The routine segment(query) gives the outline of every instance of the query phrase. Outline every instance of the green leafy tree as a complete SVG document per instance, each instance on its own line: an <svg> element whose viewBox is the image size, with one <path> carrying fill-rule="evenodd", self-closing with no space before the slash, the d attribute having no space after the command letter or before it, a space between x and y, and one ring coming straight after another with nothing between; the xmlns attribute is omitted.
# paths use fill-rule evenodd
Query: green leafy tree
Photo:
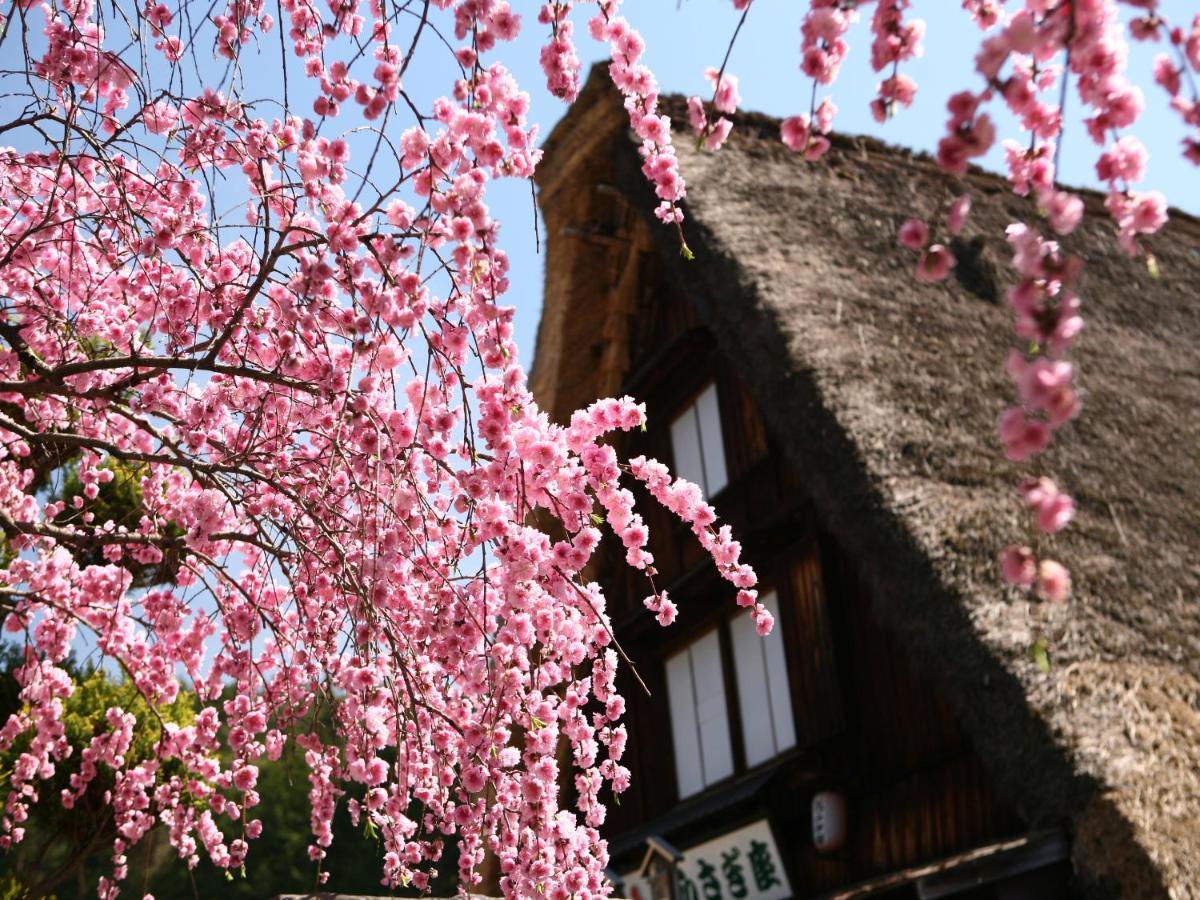
<svg viewBox="0 0 1200 900"><path fill-rule="evenodd" d="M101 772L69 811L62 807L59 797L78 767L80 751L108 728L105 711L117 705L138 719L128 757L133 764L151 757L165 721L185 725L195 720L196 696L185 689L172 705L153 709L131 683L98 667L73 664L69 667L76 686L66 705L67 738L74 751L68 765L61 766L25 823L26 839L7 854L0 855L0 900L52 897L58 900L94 897L97 880L112 869L111 850L115 833L111 807L103 802L104 792L113 787L112 773L101 764ZM265 823L260 848L241 872L225 872L204 859L193 871L173 852L160 825L130 856L128 886L138 892L149 892L158 900L191 900L214 897L260 900L282 893L295 893L317 888L318 867L308 856L310 833L307 769L301 755L287 752L280 760L260 760L258 790L269 800L254 812ZM333 874L322 889L346 893L378 893L380 847L374 834L353 822L343 804L334 821L335 841L323 866ZM12 672L23 661L15 645L0 648L0 717L20 710L19 689ZM0 788L24 745L21 740L0 756ZM453 892L453 863L434 889L435 894Z"/></svg>
<svg viewBox="0 0 1200 900"><path fill-rule="evenodd" d="M172 704L152 707L133 684L98 667L71 664L70 671L76 687L64 705L65 736L74 752L42 789L40 802L32 807L29 819L24 823L26 838L0 860L0 896L7 900L42 897L64 888L91 892L106 865L116 833L112 808L104 799L114 784L113 772L103 763L98 764L98 773L68 810L60 800L63 791L70 789L70 776L79 772L81 751L96 737L108 732L107 710L115 707L135 716L136 723L126 759L132 765L155 757L154 749L166 724L188 725L194 720L195 696L183 690ZM18 686L12 672L22 661L19 650L8 644L0 657L4 670L0 680L0 718L21 711ZM0 756L0 791L4 788L14 764L29 742L24 736Z"/></svg>
<svg viewBox="0 0 1200 900"><path fill-rule="evenodd" d="M148 467L144 464L124 461L109 457L103 467L113 472L113 479L98 485L97 495L76 508L76 498L85 498L83 482L79 479L77 460L73 459L62 466L58 474L61 480L61 492L57 495L66 506L55 519L55 525L66 526L79 522L83 509L91 514L95 521L106 521L135 530L144 511L142 479ZM125 558L121 565L132 573L134 588L174 583L180 560L184 531L174 524L170 523L162 530L164 539L158 546L163 555L160 562L149 564L142 564ZM102 549L98 547L80 547L74 555L81 566L106 564Z"/></svg>

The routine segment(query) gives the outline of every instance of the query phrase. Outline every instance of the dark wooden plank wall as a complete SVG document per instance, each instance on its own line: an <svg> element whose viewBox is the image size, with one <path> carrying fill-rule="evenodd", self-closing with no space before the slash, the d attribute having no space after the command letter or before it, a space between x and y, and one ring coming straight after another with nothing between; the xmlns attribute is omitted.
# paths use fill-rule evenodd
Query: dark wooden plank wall
<svg viewBox="0 0 1200 900"><path fill-rule="evenodd" d="M946 855L995 838L1022 831L1020 819L994 793L989 776L959 726L948 703L931 682L917 673L907 652L894 635L880 625L871 612L871 598L853 561L825 538L826 583L830 586L839 678L845 701L844 767L838 774L850 788L853 840L837 862L857 879ZM825 882L822 887L836 886L840 880Z"/></svg>
<svg viewBox="0 0 1200 900"><path fill-rule="evenodd" d="M809 541L799 547L793 557L786 559L784 567L790 577L786 585L780 585L781 619L779 626L784 629L798 745L807 748L843 731L845 719L833 642L833 635L816 541Z"/></svg>

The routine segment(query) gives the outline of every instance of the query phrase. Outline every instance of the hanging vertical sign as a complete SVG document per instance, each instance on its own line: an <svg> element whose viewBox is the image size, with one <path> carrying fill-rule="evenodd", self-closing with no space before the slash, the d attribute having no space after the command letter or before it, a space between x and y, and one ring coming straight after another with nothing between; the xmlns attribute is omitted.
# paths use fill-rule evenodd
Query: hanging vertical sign
<svg viewBox="0 0 1200 900"><path fill-rule="evenodd" d="M792 896L790 884L767 820L764 819L686 850L678 864L680 892L678 900L786 900ZM635 872L623 877L627 900L666 900L653 893L648 881Z"/></svg>

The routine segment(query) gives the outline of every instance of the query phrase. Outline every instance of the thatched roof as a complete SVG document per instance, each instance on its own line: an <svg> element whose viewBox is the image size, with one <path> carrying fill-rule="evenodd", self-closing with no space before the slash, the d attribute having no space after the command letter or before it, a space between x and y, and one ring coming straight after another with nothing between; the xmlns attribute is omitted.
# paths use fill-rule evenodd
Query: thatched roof
<svg viewBox="0 0 1200 900"><path fill-rule="evenodd" d="M1200 414L1200 221L1179 212L1151 242L1162 276L1120 252L1098 195L1086 194L1089 217L1065 245L1088 261L1081 285L1087 328L1074 355L1085 400L1082 416L1062 432L1039 466L1078 498L1078 519L1055 540L1054 553L1071 567L1076 591L1066 608L1033 607L1001 585L994 562L997 551L1027 528L1013 487L1022 472L1003 458L993 425L1013 393L1003 369L1011 327L1003 293L1013 277L1002 236L1006 222L1033 217L1031 202L1011 196L1000 178L977 170L961 180L945 176L929 159L864 138L838 137L823 163L807 164L780 144L776 119L739 114L730 143L717 154L700 153L684 134L676 142L688 188L686 234L697 260L683 262L673 230L653 225L658 252L730 359L738 362L777 442L800 468L826 525L870 575L878 615L907 641L916 660L949 691L997 785L1033 826L1060 823L1072 828L1075 864L1086 883L1119 885L1122 897L1200 897ZM539 179L549 226L548 287L532 383L554 408L557 382L573 366L561 334L578 310L562 267L572 251L554 212L582 178L602 177L646 218L654 206L620 102L603 72L594 71L585 92L548 139ZM933 217L965 189L976 201L959 253L961 277L928 287L913 280L914 254L896 246L897 227L910 214ZM1039 631L1048 639L1051 669L1044 673L1027 652ZM682 122L679 98L666 101Z"/></svg>

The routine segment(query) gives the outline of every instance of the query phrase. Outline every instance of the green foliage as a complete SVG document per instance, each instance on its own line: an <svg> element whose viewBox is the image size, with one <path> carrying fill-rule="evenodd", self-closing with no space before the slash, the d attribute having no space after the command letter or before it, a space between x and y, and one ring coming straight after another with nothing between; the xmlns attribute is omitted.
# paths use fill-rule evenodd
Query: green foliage
<svg viewBox="0 0 1200 900"><path fill-rule="evenodd" d="M58 799L72 772L78 771L78 753L96 735L107 730L106 710L115 706L133 714L138 720L128 758L134 764L151 756L164 721L185 725L195 720L196 697L184 690L173 704L153 710L132 684L99 668L67 665L76 686L65 710L66 735L75 753L41 791L42 802L32 807L24 841L0 859L0 900L23 900L37 895L66 900L94 897L97 878L111 872L111 845L115 834L110 807L103 803L103 792L112 786L112 773L101 765L101 772L72 810L63 809ZM307 857L310 840L307 769L301 754L291 751L278 761L259 760L258 790L263 802L247 814L264 822L263 835L253 842L244 871L226 872L204 859L191 872L168 843L164 829L159 827L128 853L128 891L135 897L148 890L158 900L192 900L196 897L259 900L282 893L299 893L317 888L317 865ZM343 804L334 820L334 841L322 866L332 876L321 889L344 893L380 894L381 850L375 829L353 824ZM11 672L23 659L15 645L0 645L0 722L19 709L19 689ZM435 893L453 894L456 872L454 849L447 850ZM0 795L6 774L27 740L0 756ZM231 838L232 824L226 821L222 823ZM416 896L416 891L403 891L400 896Z"/></svg>
<svg viewBox="0 0 1200 900"><path fill-rule="evenodd" d="M151 758L162 733L164 724L171 723L181 726L191 725L195 721L194 696L189 692L181 691L174 702L168 705L152 707L132 683L125 679L115 680L100 669L93 669L77 681L75 692L68 699L64 718L68 740L75 747L85 746L93 736L103 733L107 728L105 713L109 708L116 707L134 715L137 721L127 759L132 764Z"/></svg>
<svg viewBox="0 0 1200 900"><path fill-rule="evenodd" d="M144 511L141 481L147 468L144 464L108 458L102 466L115 474L112 480L98 486L97 497L86 500L83 484L79 478L77 460L62 466L63 485L60 499L65 502L65 508L55 519L56 524L62 525L79 522L81 511L74 508L73 501L78 497L85 497L83 509L92 513L96 524L111 522L136 530ZM160 563L144 565L127 558L123 559L121 565L132 573L134 588L174 582L179 563L180 540L185 532L172 522L164 530L167 544L162 547L163 559ZM75 552L75 557L80 566L107 564L100 548Z"/></svg>
<svg viewBox="0 0 1200 900"><path fill-rule="evenodd" d="M149 890L157 900L192 900L193 896L251 900L260 900L282 893L300 893L317 889L317 865L308 859L307 850L310 841L307 770L301 758L286 756L279 761L261 761L258 788L264 802L249 813L264 822L262 837L252 842L244 873L233 872L233 880L227 880L223 872L204 859L188 877L184 864L176 860L158 863L149 880ZM373 895L387 893L379 884L382 851L377 842L360 823L356 828L343 806L334 819L334 839L322 868L330 873L330 879L320 890L341 893ZM140 885L140 874L131 872L131 881ZM452 886L441 892L453 893ZM138 863L137 853L130 862Z"/></svg>
<svg viewBox="0 0 1200 900"><path fill-rule="evenodd" d="M1051 664L1048 644L1044 637L1038 637L1029 648L1029 657L1043 674L1048 674L1051 670Z"/></svg>
<svg viewBox="0 0 1200 900"><path fill-rule="evenodd" d="M27 894L27 889L15 876L10 873L4 873L0 875L0 900L22 900ZM44 895L43 900L56 900L56 896L52 894Z"/></svg>
<svg viewBox="0 0 1200 900"><path fill-rule="evenodd" d="M102 872L116 833L111 809L104 801L104 793L114 786L113 772L101 763L97 776L69 811L60 804L61 791L70 787L70 775L79 770L79 753L94 737L108 731L107 710L116 707L135 716L136 723L126 760L131 766L152 757L165 722L186 725L194 721L194 695L183 690L172 704L152 707L129 680L113 677L101 668L67 665L77 688L65 702L64 721L66 737L74 752L69 760L59 764L55 775L39 787L41 802L31 807L25 839L0 861L0 899L43 895L72 879L93 885ZM19 708L19 689L11 672L23 660L17 648L7 645L2 656L4 672L0 679L0 718L5 719ZM0 755L0 792L7 790L7 780L16 759L28 746L29 736L21 736L8 751Z"/></svg>

